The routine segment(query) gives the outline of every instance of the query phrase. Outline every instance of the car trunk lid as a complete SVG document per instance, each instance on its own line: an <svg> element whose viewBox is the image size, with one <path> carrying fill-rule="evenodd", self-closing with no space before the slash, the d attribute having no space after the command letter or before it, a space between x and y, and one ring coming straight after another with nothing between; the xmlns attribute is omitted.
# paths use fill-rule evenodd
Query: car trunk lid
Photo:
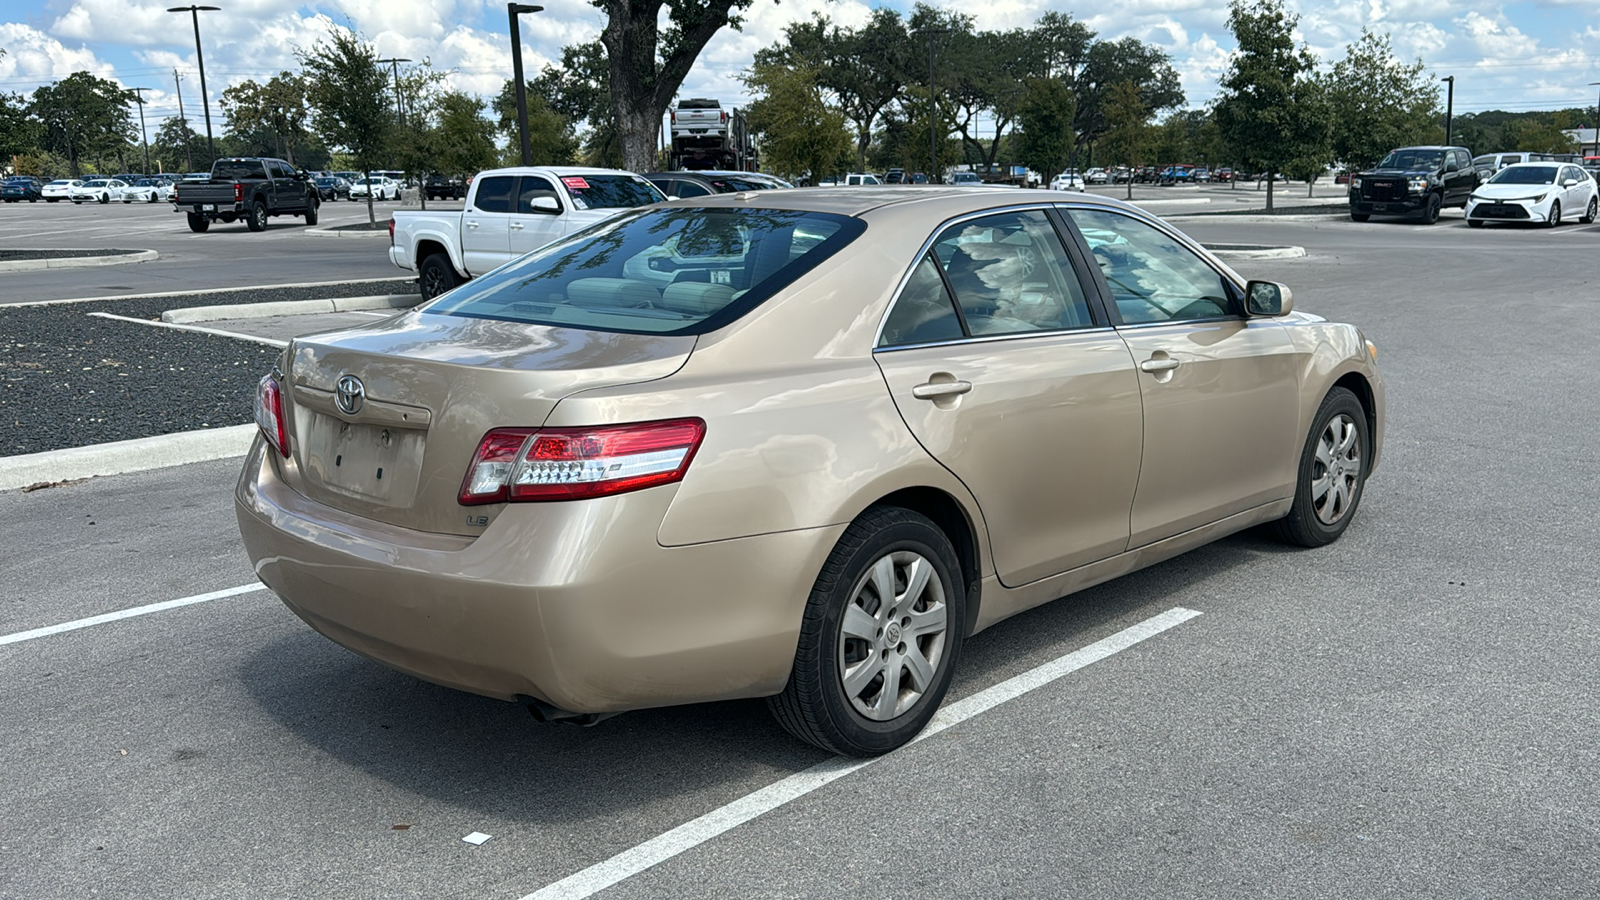
<svg viewBox="0 0 1600 900"><path fill-rule="evenodd" d="M679 369L694 347L694 337L616 334L411 311L372 325L296 339L290 349L285 395L291 454L284 478L311 500L390 525L438 533L477 534L501 507L462 507L457 500L461 486L481 437L495 427L539 427L559 400L579 390L659 379Z"/></svg>

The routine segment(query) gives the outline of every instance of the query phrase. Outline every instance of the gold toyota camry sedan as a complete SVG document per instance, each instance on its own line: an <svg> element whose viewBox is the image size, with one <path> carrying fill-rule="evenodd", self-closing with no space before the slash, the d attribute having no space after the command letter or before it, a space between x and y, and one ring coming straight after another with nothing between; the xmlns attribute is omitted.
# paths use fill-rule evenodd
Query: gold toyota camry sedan
<svg viewBox="0 0 1600 900"><path fill-rule="evenodd" d="M1331 543L1350 525L1381 450L1385 395L1374 348L1355 327L1294 310L1287 286L1245 279L1157 217L1106 198L1038 190L855 188L729 194L638 209L558 241L403 314L365 326L296 339L258 387L259 430L236 490L238 521L257 576L314 629L357 653L430 682L530 705L541 718L586 720L643 707L760 696L797 737L843 755L881 754L912 740L941 704L966 638L1016 613L1258 524L1303 547Z"/></svg>

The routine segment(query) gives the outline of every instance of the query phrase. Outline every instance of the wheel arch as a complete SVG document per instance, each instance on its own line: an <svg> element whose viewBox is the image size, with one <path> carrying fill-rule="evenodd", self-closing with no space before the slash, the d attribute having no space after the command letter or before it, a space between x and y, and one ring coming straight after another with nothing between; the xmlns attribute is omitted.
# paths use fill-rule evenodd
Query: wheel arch
<svg viewBox="0 0 1600 900"><path fill-rule="evenodd" d="M434 237L425 237L418 240L413 251L413 264L419 273L424 260L436 253L443 253L449 261L458 276L464 279L468 277L462 272L462 267L454 256L448 244L442 240Z"/></svg>
<svg viewBox="0 0 1600 900"><path fill-rule="evenodd" d="M976 524L960 501L944 490L929 486L915 486L895 490L872 503L866 508L895 507L918 513L933 521L950 540L961 566L960 576L966 593L965 618L962 635L970 637L979 619L982 577Z"/></svg>
<svg viewBox="0 0 1600 900"><path fill-rule="evenodd" d="M1338 377L1330 388L1345 388L1355 395L1365 414L1367 428L1369 460L1372 466L1376 466L1380 443L1379 430L1380 423L1376 397L1372 385L1364 375L1357 371L1349 371Z"/></svg>

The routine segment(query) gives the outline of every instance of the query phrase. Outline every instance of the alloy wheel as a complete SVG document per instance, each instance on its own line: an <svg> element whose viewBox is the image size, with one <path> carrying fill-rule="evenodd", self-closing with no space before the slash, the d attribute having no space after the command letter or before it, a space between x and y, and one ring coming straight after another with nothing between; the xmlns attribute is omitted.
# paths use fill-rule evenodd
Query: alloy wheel
<svg viewBox="0 0 1600 900"><path fill-rule="evenodd" d="M1330 420L1319 438L1314 457L1311 487L1312 504L1319 521L1326 525L1335 524L1347 514L1358 490L1362 472L1361 450L1358 429L1355 422L1347 415L1341 413Z"/></svg>
<svg viewBox="0 0 1600 900"><path fill-rule="evenodd" d="M841 621L838 649L839 673L845 694L856 712L873 721L890 721L912 708L933 683L948 642L949 617L943 584L930 561L917 552L902 550L888 553L876 561L857 583Z"/></svg>

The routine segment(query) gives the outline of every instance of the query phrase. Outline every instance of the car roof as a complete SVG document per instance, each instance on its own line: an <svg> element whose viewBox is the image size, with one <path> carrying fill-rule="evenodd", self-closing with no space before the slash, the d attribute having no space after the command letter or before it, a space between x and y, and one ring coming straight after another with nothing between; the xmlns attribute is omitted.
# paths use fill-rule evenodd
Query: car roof
<svg viewBox="0 0 1600 900"><path fill-rule="evenodd" d="M1139 212L1137 207L1101 195L1043 190L987 187L955 187L939 186L911 189L889 185L881 187L825 187L727 193L678 201L678 205L714 207L749 207L830 213L854 217L889 210L897 215L902 211L916 220L942 219L996 207L1088 201L1100 206Z"/></svg>
<svg viewBox="0 0 1600 900"><path fill-rule="evenodd" d="M626 170L595 167L567 166L517 166L479 171L478 177L497 175L512 175L547 172L560 176L606 175L635 175L636 173Z"/></svg>

